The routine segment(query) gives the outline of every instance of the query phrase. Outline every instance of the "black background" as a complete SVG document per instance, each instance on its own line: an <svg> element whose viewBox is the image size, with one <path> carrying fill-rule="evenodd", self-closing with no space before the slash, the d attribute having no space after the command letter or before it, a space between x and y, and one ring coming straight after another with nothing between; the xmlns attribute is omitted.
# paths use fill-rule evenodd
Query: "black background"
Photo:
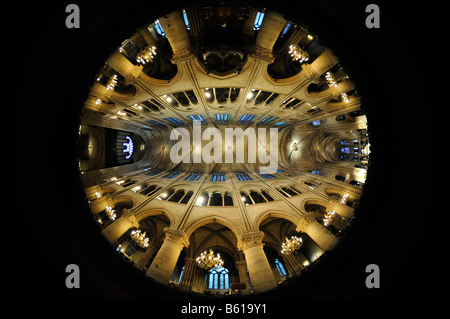
<svg viewBox="0 0 450 319"><path fill-rule="evenodd" d="M394 5L385 1L373 1L381 10L381 29L368 29L365 25L367 1L246 1L251 4L280 12L307 26L338 58L358 89L368 121L371 147L371 163L364 195L359 212L343 241L323 260L293 283L269 293L241 299L198 299L167 289L148 280L121 259L103 238L92 219L82 194L75 157L80 112L95 77L113 50L141 27L154 21L157 17L196 2L164 1L73 1L80 7L80 29L68 29L65 25L67 0L58 3L36 2L11 9L18 17L18 26L11 27L16 55L6 59L14 70L20 65L19 77L13 83L19 90L10 106L14 108L14 179L13 196L3 199L13 206L3 213L12 219L1 226L11 231L4 235L4 243L9 243L5 260L8 297L23 299L142 299L155 310L161 308L175 315L180 312L181 305L234 302L267 302L271 314L306 306L312 301L339 300L348 305L355 300L443 299L446 276L444 270L446 250L440 218L446 213L444 205L431 204L437 179L434 161L434 139L423 134L432 132L430 108L421 98L426 94L423 61L418 59L419 45L430 33L425 23L430 13L411 4ZM367 289L365 267L373 263L380 267L381 289ZM79 289L67 289L65 267L74 262L81 270Z"/></svg>

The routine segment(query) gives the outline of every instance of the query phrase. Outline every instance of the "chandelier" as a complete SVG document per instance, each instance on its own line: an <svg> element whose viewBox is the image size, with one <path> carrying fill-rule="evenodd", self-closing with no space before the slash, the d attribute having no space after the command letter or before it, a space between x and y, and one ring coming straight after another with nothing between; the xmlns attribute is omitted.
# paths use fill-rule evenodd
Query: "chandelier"
<svg viewBox="0 0 450 319"><path fill-rule="evenodd" d="M131 237L132 239L139 247L144 248L148 247L149 238L146 236L146 232L141 232L141 230L133 230L131 233Z"/></svg>
<svg viewBox="0 0 450 319"><path fill-rule="evenodd" d="M345 93L341 93L340 95L342 100L346 103L349 103L348 95Z"/></svg>
<svg viewBox="0 0 450 319"><path fill-rule="evenodd" d="M331 86L336 87L337 87L337 83L334 76L331 72L326 72L325 77L327 81L327 83L331 88Z"/></svg>
<svg viewBox="0 0 450 319"><path fill-rule="evenodd" d="M289 46L290 51L289 52L291 56L293 61L297 61L300 63L307 62L309 59L309 55L306 51L301 49L298 45L294 44L293 44Z"/></svg>
<svg viewBox="0 0 450 319"><path fill-rule="evenodd" d="M211 249L208 254L206 251L202 252L200 256L196 258L197 265L202 268L207 270L212 268L216 269L222 267L224 263L219 254L218 253L216 257Z"/></svg>
<svg viewBox="0 0 450 319"><path fill-rule="evenodd" d="M149 62L153 62L153 59L156 54L156 47L154 46L148 46L145 48L138 54L136 59L137 63L145 64Z"/></svg>
<svg viewBox="0 0 450 319"><path fill-rule="evenodd" d="M343 195L340 201L341 204L345 204L347 203L349 194L347 193Z"/></svg>
<svg viewBox="0 0 450 319"><path fill-rule="evenodd" d="M117 216L114 209L111 208L113 207L107 206L105 209L107 215L109 219L113 221L115 220Z"/></svg>
<svg viewBox="0 0 450 319"><path fill-rule="evenodd" d="M116 86L118 82L117 83L118 77L115 73L109 80L107 84L106 85L106 89L109 90L114 90L114 89Z"/></svg>
<svg viewBox="0 0 450 319"><path fill-rule="evenodd" d="M302 246L303 242L302 237L292 236L291 237L289 240L286 236L285 240L286 239L284 243L282 243L282 248L281 253L285 255L290 255L300 248Z"/></svg>
<svg viewBox="0 0 450 319"><path fill-rule="evenodd" d="M324 222L324 226L329 226L332 222L334 219L336 214L335 211L327 211L325 215L323 221Z"/></svg>

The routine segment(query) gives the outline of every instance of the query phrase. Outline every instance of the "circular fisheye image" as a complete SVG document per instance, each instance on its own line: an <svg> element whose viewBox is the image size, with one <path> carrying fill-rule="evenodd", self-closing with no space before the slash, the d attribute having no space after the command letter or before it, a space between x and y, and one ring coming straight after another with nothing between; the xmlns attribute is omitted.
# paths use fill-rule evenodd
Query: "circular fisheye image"
<svg viewBox="0 0 450 319"><path fill-rule="evenodd" d="M78 142L80 179L95 223L104 237L123 258L143 273L143 280L152 280L186 293L218 296L255 294L274 290L280 285L288 285L320 261L326 263L326 253L338 245L352 221L359 214L358 207L363 191L369 166L370 147L367 121L357 86L331 49L321 42L319 34L284 14L260 7L218 4L192 6L176 9L141 26L126 39L118 39L119 46L105 58L105 65L95 74L81 114Z"/></svg>

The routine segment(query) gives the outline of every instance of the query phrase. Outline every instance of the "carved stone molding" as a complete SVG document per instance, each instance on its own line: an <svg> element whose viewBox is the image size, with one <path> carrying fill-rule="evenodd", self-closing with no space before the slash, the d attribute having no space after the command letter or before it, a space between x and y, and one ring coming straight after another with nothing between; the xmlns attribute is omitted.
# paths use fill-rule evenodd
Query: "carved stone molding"
<svg viewBox="0 0 450 319"><path fill-rule="evenodd" d="M256 45L251 48L252 56L254 59L261 60L268 63L273 63L275 59L271 50Z"/></svg>
<svg viewBox="0 0 450 319"><path fill-rule="evenodd" d="M177 244L180 244L184 246L184 247L188 247L189 245L189 241L185 232L172 228L165 227L164 230L165 236L165 240L173 242Z"/></svg>
<svg viewBox="0 0 450 319"><path fill-rule="evenodd" d="M240 240L240 245L239 249L244 250L255 246L262 245L262 241L264 237L264 233L261 231L257 231L259 232L251 232L243 235Z"/></svg>
<svg viewBox="0 0 450 319"><path fill-rule="evenodd" d="M176 51L173 56L171 60L172 63L176 64L184 62L189 60L193 60L195 57L195 56L192 51L191 47L189 47L184 49Z"/></svg>
<svg viewBox="0 0 450 319"><path fill-rule="evenodd" d="M326 209L328 211L337 211L338 208L340 204L340 199L337 197L331 197L328 202Z"/></svg>
<svg viewBox="0 0 450 319"><path fill-rule="evenodd" d="M303 66L302 64L302 71L311 83L315 83L317 84L319 82L320 78L321 75L315 72L313 68L308 64L304 64Z"/></svg>
<svg viewBox="0 0 450 319"><path fill-rule="evenodd" d="M299 231L304 231L309 225L315 221L316 215L315 213L308 213L308 214L304 216L298 225L296 230Z"/></svg>
<svg viewBox="0 0 450 319"><path fill-rule="evenodd" d="M128 85L135 84L141 73L143 69L143 65L137 65L133 67L129 73L124 76L125 80L125 84Z"/></svg>
<svg viewBox="0 0 450 319"><path fill-rule="evenodd" d="M122 211L121 219L122 218L123 218L129 221L132 225L132 227L136 227L137 228L140 226L134 214L128 209L124 208Z"/></svg>

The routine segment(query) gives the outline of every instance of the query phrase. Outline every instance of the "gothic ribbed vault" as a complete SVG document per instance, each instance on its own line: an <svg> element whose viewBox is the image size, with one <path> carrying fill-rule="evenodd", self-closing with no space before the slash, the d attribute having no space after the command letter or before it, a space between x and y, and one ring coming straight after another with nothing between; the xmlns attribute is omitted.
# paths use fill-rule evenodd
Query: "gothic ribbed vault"
<svg viewBox="0 0 450 319"><path fill-rule="evenodd" d="M337 244L352 220L364 187L369 161L369 146L368 128L357 87L330 48L325 47L313 31L284 15L262 8L243 6L213 5L178 9L141 27L107 58L90 89L81 116L78 147L81 180L94 218L106 239L126 258L148 277L186 292L205 294L253 293L267 291L301 273ZM211 249L223 255L225 272L209 273L196 266L195 260L201 252ZM295 254L287 256L280 253L282 241L294 235L302 237L303 245ZM138 228L149 237L148 247L139 247L129 235ZM227 132L234 132L231 140L227 138ZM325 219L334 211L332 221Z"/></svg>

